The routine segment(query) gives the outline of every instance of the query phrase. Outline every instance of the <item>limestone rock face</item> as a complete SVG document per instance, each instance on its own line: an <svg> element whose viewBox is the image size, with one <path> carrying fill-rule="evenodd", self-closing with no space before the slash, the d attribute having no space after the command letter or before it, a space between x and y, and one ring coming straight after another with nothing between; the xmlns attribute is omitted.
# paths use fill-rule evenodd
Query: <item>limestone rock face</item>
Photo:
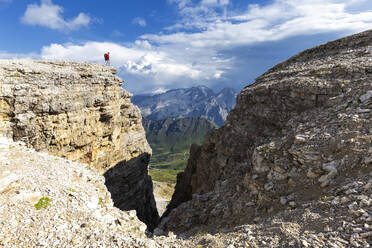
<svg viewBox="0 0 372 248"><path fill-rule="evenodd" d="M371 51L372 31L368 31L307 50L274 67L257 79L255 83L246 87L238 96L236 107L229 114L224 126L208 135L204 146L192 146L187 167L184 172L178 175L176 190L168 209L159 227L168 230L183 232L203 228L213 231L259 220L263 216L269 216L282 210L294 209L319 198L344 184L348 180L367 174L371 171L372 133L372 55ZM367 220L360 220L362 226Z"/></svg>
<svg viewBox="0 0 372 248"><path fill-rule="evenodd" d="M123 160L129 160L143 153L151 153L151 149L147 144L141 123L141 116L137 107L131 104L130 100L131 94L121 88L122 80L116 76L116 70L111 68L87 63L57 62L12 61L0 61L0 94L2 126L0 132L17 141L22 141L38 150L44 150L52 154L87 163L96 168L102 173L110 167Z"/></svg>
<svg viewBox="0 0 372 248"><path fill-rule="evenodd" d="M110 176L106 174L106 181L110 183L110 189L115 191L119 187L125 191L121 191L121 197L117 197L115 203L123 209L135 209L132 205L141 206L137 211L140 219L152 219L156 222L158 216L152 193L152 182L147 173L148 159L137 159L141 157L149 157L151 153L141 122L140 110L130 102L131 94L121 88L122 80L116 76L116 70L110 67L87 63L31 61L22 60L16 61L0 60L0 134L16 141L21 141L39 151L46 151L50 154L85 163L98 170L100 174L106 173L109 169L124 170L120 175L122 179L115 178L115 182L127 185L123 189L123 185L113 184ZM130 187L128 185L138 185L142 190ZM128 195L135 195L129 201ZM132 166L123 166L129 162Z"/></svg>

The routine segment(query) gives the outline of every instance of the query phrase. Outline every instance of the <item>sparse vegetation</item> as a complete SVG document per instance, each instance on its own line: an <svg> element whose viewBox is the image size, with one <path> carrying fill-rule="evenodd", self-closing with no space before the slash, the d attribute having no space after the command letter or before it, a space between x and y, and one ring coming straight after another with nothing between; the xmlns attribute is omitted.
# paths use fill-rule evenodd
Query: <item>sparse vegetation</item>
<svg viewBox="0 0 372 248"><path fill-rule="evenodd" d="M175 184L173 183L166 182L162 182L154 181L154 191L156 194L157 195L166 199L168 199L170 200L174 192Z"/></svg>
<svg viewBox="0 0 372 248"><path fill-rule="evenodd" d="M99 203L101 207L104 207L104 199L101 197L99 197Z"/></svg>
<svg viewBox="0 0 372 248"><path fill-rule="evenodd" d="M68 188L67 190L73 192L78 192L76 190L72 188Z"/></svg>
<svg viewBox="0 0 372 248"><path fill-rule="evenodd" d="M51 199L47 197L45 197L41 198L35 205L35 207L38 211L39 210L43 208L45 209L50 205Z"/></svg>
<svg viewBox="0 0 372 248"><path fill-rule="evenodd" d="M330 197L326 196L324 196L320 198L321 201L325 201Z"/></svg>

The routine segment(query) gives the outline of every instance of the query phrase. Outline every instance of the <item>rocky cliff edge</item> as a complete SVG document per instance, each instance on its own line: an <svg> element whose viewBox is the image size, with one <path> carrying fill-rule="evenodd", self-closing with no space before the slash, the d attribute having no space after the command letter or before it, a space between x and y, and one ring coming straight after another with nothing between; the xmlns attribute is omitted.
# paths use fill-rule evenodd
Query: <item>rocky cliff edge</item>
<svg viewBox="0 0 372 248"><path fill-rule="evenodd" d="M0 60L0 135L22 142L38 151L45 151L51 154L71 160L85 163L105 176L106 182L116 206L126 210L135 209L140 219L147 223L151 230L157 224L158 216L152 191L152 182L147 171L148 162L151 154L151 149L146 140L145 133L142 126L140 110L130 102L131 94L122 88L122 80L116 76L116 70L110 67L88 63L35 61L23 60Z"/></svg>

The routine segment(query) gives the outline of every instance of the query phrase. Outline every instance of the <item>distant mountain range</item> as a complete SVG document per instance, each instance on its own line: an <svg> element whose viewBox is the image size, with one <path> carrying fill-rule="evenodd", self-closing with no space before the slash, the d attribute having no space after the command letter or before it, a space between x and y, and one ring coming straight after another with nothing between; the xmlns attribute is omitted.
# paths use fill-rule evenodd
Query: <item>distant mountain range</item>
<svg viewBox="0 0 372 248"><path fill-rule="evenodd" d="M155 95L137 95L132 97L132 102L140 108L142 113L142 116L150 120L160 120L168 118L201 117L209 120L221 127L226 119L226 118L229 111L235 106L237 93L231 88L225 88L216 94L209 88L205 86L197 86L197 87L177 89L170 90L164 93Z"/></svg>
<svg viewBox="0 0 372 248"><path fill-rule="evenodd" d="M189 118L182 118L178 119L174 118L169 118L161 120L150 120L143 118L143 125L146 132L146 137L153 150L153 155L150 162L150 174L155 181L171 182L175 182L177 173L181 172L185 168L188 157L191 144L195 143L199 145L203 143L206 132L218 128L215 124L208 120L198 117L191 117Z"/></svg>

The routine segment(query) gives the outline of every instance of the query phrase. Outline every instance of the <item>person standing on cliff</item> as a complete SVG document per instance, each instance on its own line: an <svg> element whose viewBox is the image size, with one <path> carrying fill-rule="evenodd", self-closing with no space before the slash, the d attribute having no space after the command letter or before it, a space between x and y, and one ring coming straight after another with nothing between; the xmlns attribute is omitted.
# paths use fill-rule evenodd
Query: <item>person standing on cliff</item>
<svg viewBox="0 0 372 248"><path fill-rule="evenodd" d="M110 66L110 53L108 52L104 54L105 64L106 66Z"/></svg>

